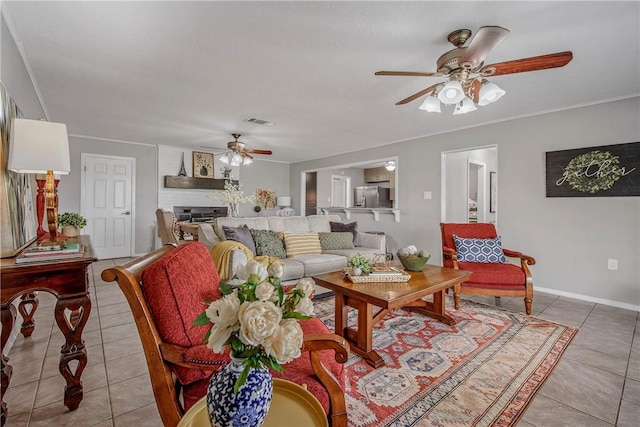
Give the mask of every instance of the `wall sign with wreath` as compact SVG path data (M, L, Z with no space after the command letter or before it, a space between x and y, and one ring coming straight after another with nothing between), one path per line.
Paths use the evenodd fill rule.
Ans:
M593 197L616 196L640 196L640 142L550 152L546 152L546 197Z

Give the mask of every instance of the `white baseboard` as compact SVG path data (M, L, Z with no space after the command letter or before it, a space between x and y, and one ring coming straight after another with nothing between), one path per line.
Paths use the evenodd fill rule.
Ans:
M535 298L535 291L572 298L585 301L592 302L615 307L621 308L638 312L640 312L640 305L637 305L615 301L594 297L573 293L561 291L553 289L536 286L534 286L534 300Z

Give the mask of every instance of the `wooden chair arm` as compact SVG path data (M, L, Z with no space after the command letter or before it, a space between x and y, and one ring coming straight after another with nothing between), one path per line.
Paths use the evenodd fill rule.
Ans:
M335 358L338 363L346 363L349 353L349 344L344 338L334 334L308 334L304 336L303 348L302 351L308 351L314 372L320 381L328 391L331 406L330 410L332 427L347 427L347 415L345 397L339 381L335 377L322 363L320 359L320 350L335 350Z
M525 255L520 252L507 249L503 249L504 254L509 257L519 258L521 259L523 263L525 263L529 265L535 265L536 262L534 258L530 256Z
M446 259L450 259L454 261L454 263L457 259L457 251L454 249L444 246L442 248L443 254L443 258Z

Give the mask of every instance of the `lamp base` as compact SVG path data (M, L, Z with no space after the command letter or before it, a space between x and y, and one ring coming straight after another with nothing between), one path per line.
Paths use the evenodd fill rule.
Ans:
M48 232L44 232L46 233L37 238L37 244L40 246L51 246L59 244L64 244L68 237L67 236L58 234L55 240L52 241ZM47 243L47 242L51 242L52 243Z

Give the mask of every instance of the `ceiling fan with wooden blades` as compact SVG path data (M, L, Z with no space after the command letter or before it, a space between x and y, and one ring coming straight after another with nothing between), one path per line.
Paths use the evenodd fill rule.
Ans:
M448 81L437 83L396 103L396 105L406 104L425 95L429 95L419 108L432 112L440 112L440 103L447 105L455 105L454 114L460 114L475 110L477 105L484 106L499 99L505 92L485 78L489 77L562 67L570 62L573 57L572 52L567 51L485 65L483 60L509 35L509 30L498 26L482 26L469 45L464 46L472 34L471 30L462 29L451 32L446 39L456 47L441 55L437 61L437 68L435 72L393 71L378 71L374 75L392 76L441 77L450 79Z
M272 150L248 149L243 142L238 141L241 135L233 133L232 136L234 140L227 143L228 151L220 156L220 162L234 166L247 165L252 163L253 158L252 154L263 155L272 155Z

